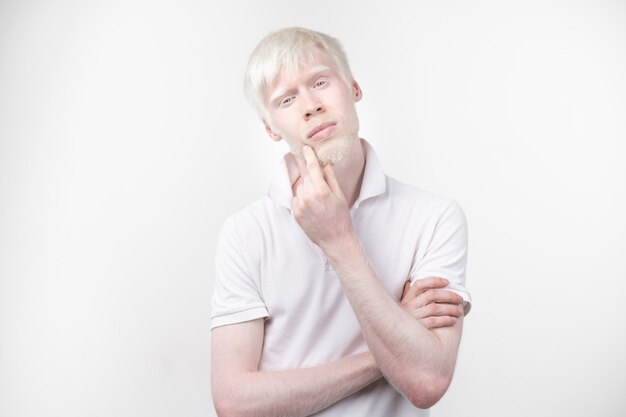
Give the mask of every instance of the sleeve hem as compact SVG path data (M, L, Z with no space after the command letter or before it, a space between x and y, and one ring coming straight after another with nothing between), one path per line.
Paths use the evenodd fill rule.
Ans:
M435 271L421 271L411 279L411 284L417 280L423 278L435 276L447 279L449 282L448 286L443 289L456 293L464 299L463 307L464 305L464 316L468 315L470 311L472 306L472 302L470 293L462 286L457 283L458 279L453 277L448 274Z
M260 318L265 318L270 317L266 307L255 307L247 310L239 311L233 313L217 315L213 316L211 320L211 329L221 326L239 323L249 321Z

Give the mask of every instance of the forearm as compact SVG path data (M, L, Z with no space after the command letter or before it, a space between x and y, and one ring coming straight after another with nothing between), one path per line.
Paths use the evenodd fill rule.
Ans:
M225 384L221 381L214 381L214 397L216 401L216 407L219 416L253 416L257 417L272 416L307 416L324 409L383 377L373 358L368 352L343 358L335 362L315 367L273 372L252 371L243 373L236 378L229 378L229 382Z
M388 381L415 404L423 408L428 407L438 400L446 389L453 372L458 342L444 343L437 332L427 329L420 321L415 319L394 300L376 276L357 240L353 239L325 250L330 262L337 273L347 296L354 310L370 350L382 372ZM459 326L459 337L461 322L454 326Z

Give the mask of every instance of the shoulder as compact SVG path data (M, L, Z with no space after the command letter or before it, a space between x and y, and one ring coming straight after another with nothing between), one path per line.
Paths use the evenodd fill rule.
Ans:
M245 229L263 222L263 219L267 217L267 212L268 210L266 198L261 198L236 211L227 217L225 223L225 227L229 227L235 229Z
M464 216L463 210L456 200L452 198L431 192L402 182L389 176L386 176L388 191L388 197L398 204L405 205L412 210L416 210L423 216L430 216L439 217L447 213Z
M288 210L275 204L269 197L265 196L235 212L226 218L222 227L221 236L222 239L226 238L238 240L244 246L248 246L264 239L264 235L270 232L277 219L290 215Z
M263 197L231 214L225 219L222 231L243 236L250 232L262 230L264 225L267 223L272 216L273 208L273 203L268 198Z

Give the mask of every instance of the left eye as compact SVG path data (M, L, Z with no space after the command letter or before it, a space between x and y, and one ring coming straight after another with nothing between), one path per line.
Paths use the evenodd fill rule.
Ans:
M315 87L319 87L325 84L327 82L324 80L319 80L321 81L317 81L315 84Z

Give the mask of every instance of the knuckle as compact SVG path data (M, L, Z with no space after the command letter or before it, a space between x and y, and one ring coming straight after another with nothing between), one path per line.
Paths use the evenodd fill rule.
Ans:
M327 195L327 194L326 190L322 189L316 189L315 192L315 196L320 199L326 197Z
M423 294L425 301L428 304L432 303L436 297L436 293L435 290L431 289L427 289Z
M435 303L431 303L430 306L432 310L432 314L438 316L443 314L443 306L440 306L442 305Z
M424 326L428 328L429 329L431 329L435 327L435 323L436 323L435 319L431 317L429 317L421 320Z
M445 312L441 314L444 315L454 317L458 316L458 309L455 307L448 307Z
M439 313L438 315L442 316L453 315L456 310L452 306L445 304L443 305L441 305L441 307L438 312Z
M450 318L448 317L434 317L433 320L432 328L440 328L450 326Z
M424 313L429 316L431 316L435 315L437 306L435 305L437 304L427 304L423 309Z

